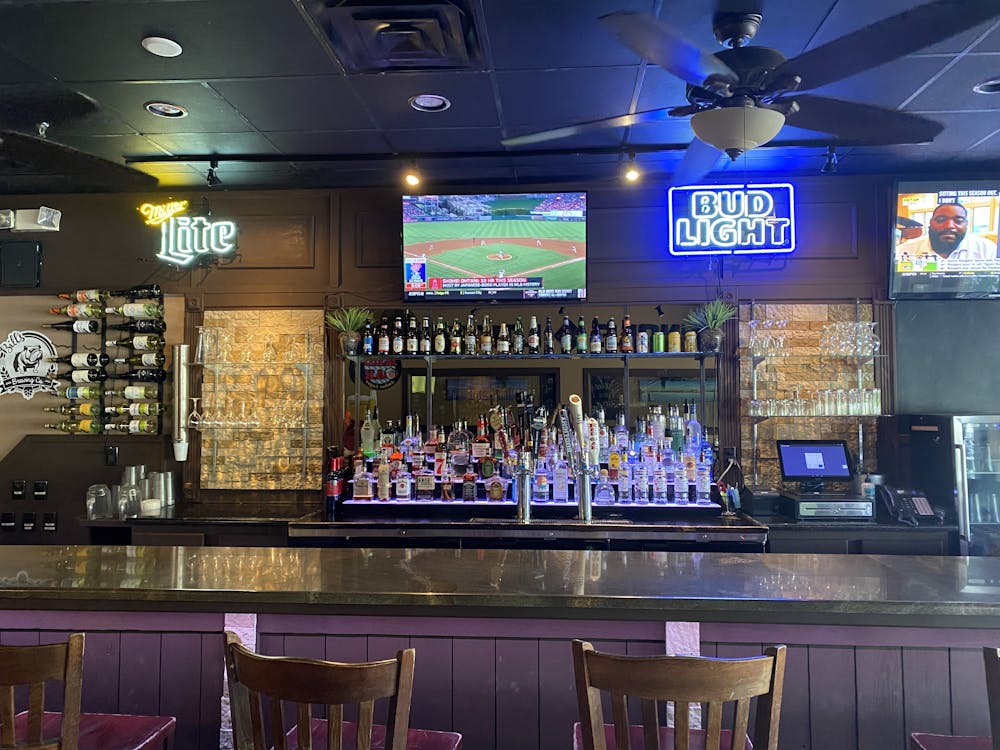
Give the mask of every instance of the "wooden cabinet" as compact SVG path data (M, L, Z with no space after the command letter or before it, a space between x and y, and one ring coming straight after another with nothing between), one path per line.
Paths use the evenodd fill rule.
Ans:
M839 524L835 527L818 528L814 525L805 526L798 524L769 524L767 548L769 552L778 553L939 555L959 554L958 527L920 527L916 528L870 524L858 524L854 526Z

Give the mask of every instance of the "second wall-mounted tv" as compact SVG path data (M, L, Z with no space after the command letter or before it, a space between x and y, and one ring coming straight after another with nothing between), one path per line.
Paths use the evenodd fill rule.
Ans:
M931 182L898 182L895 198L895 225L890 273L890 299L986 298L1000 296L1000 256L998 252L998 232L1000 228L1000 178L994 181L939 180Z
M587 196L585 192L532 192L402 196L402 236L404 298L407 302L454 300L549 300L586 298Z

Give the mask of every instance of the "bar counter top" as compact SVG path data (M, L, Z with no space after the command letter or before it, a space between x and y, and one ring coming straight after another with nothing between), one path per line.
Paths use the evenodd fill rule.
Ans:
M74 546L9 546L0 548L0 609L100 610L330 614L459 617L510 617L617 620L672 620L980 628L1000 628L1000 558L661 552L615 552L552 550L329 549L311 548Z

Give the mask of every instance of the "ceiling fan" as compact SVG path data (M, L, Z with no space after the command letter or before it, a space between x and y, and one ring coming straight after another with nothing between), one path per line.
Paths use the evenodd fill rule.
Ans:
M29 86L0 86L0 183L5 175L37 177L43 184L70 190L147 190L159 184L155 177L131 168L73 148L49 139L50 130L86 117L97 110L97 103L80 93L58 86L35 85Z
M648 13L621 11L602 16L598 21L634 52L685 81L687 104L638 112L505 139L502 145L514 147L565 137L604 128L624 127L689 115L694 136L673 178L676 184L689 184L712 170L722 151L732 159L773 139L785 124L831 134L839 138L874 144L905 144L929 142L943 130L943 125L927 118L867 104L802 93L848 77L919 50L1000 15L998 0L936 0L884 19L788 59L774 49L749 44L758 31L763 18L760 0L718 0L712 22L714 35L726 49L712 54L684 38L679 31Z

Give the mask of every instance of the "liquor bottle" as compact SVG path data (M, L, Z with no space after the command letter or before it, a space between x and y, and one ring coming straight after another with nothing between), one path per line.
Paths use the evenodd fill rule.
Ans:
M668 501L668 491L667 472L663 466L658 466L653 473L653 488L652 499L655 504L666 504Z
M697 419L697 409L696 404L692 403L688 406L689 413L689 417L685 424L685 440L686 446L696 453L701 450L702 438L702 428L700 423Z
M132 318L162 318L164 314L163 306L154 302L130 302L116 307L112 306L105 307L104 314L114 314L125 317Z
M573 328L568 315L564 314L561 327L557 333L559 337L561 353L566 354L571 354L573 350Z
M671 442L672 450L678 454L683 450L684 442L684 425L677 404L671 404L669 411L668 426Z
M548 355L550 354L554 354L554 334L551 321L551 317L546 317L546 323L543 332L543 353Z
M388 320L387 316L382 316L379 328L378 343L378 353L384 355L390 352L391 343Z
M405 340L405 352L408 354L418 354L420 345L420 335L416 317L412 315L408 316L407 333Z
M393 354L403 354L405 347L405 336L403 320L401 316L395 316L393 326L391 344L391 350Z
M418 349L421 354L430 354L432 350L432 333L430 319L428 316L424 316L422 320Z
M479 351L484 356L492 356L494 353L493 327L489 314L485 314L479 336Z
M634 465L628 452L624 452L621 464L619 468L618 483L618 503L631 503L632 498L634 475Z
M80 319L78 320L72 320L62 321L57 323L43 324L43 327L56 329L67 330L80 334L87 333L91 334L100 332L100 325L99 321L92 319Z
M158 416L163 413L164 409L163 404L155 402L133 402L126 405L106 406L104 410L106 414L120 416L128 415L134 417L153 417Z
M78 290L67 293L60 293L56 296L61 299L77 302L87 303L91 302L102 303L106 301L109 295L106 290L94 289L87 289L83 290Z
M374 494L373 479L371 473L365 465L359 471L355 471L353 491L353 499L368 500L372 499Z
M595 315L593 319L590 337L590 354L600 354L603 350L603 340L598 319Z
M674 499L676 504L687 504L689 501L689 486L687 469L683 457L675 463L675 495Z
M155 400L159 398L159 387L155 385L127 385L122 389L120 393L115 391L105 391L106 396L120 395L126 399L132 401Z
M366 410L366 416L361 429L361 446L363 454L366 459L370 459L374 457L376 450L375 442L376 438L376 431L375 424L372 418L371 409Z
M611 435L606 422L606 415L603 406L597 405L594 416L597 422L598 428L598 462L603 465L607 464L609 460L610 454Z
M136 368L127 372L114 374L107 376L113 379L143 382L162 382L166 380L167 374L166 370L155 368Z
M392 482L390 466L388 462L384 461L378 465L376 486L377 498L380 501L387 501L392 499Z
M463 344L463 336L460 323L457 317L455 318L451 330L449 340L449 354L456 355L462 354Z
M116 340L110 340L106 341L106 345L110 347L129 347L136 350L148 351L153 350L162 350L166 345L165 339L161 336L153 334L140 334L134 336Z
M337 511L336 506L340 501L344 490L345 477L344 458L338 456L330 459L330 469L326 476L325 487L326 509L326 521L331 522L336 520Z
M610 354L618 353L618 344L617 329L614 317L610 317L607 326L607 333L605 339L605 351Z
M161 288L157 283L149 284L137 285L127 289L109 291L109 295L113 297L122 297L130 300L141 299L154 299L159 298L162 294Z
M448 462L452 468L455 475L459 477L463 476L470 462L469 459L473 438L467 429L465 421L457 421L454 426L444 446Z
M362 337L362 354L370 355L374 353L375 343L373 332L372 324L370 320L366 320ZM343 481L342 476L340 481Z
M72 385L67 387L64 391L57 392L56 396L72 400L96 400L105 397L109 397L117 394L113 391L108 391L99 385Z
M661 466L665 475L667 502L675 502L675 491L676 469L677 457L676 453L667 445L663 452L661 460Z
M497 354L503 356L509 355L511 352L511 344L506 322L501 322L496 344Z
M633 474L634 484L633 495L633 499L636 504L644 505L649 503L649 484L650 480L648 470L644 463L640 462L635 465Z
M536 467L532 483L531 497L531 501L537 503L547 503L550 499L550 491L548 477L544 467L543 462L539 461Z
M407 502L411 500L413 492L412 483L412 476L404 463L397 472L394 482L395 499L398 501Z
M473 462L478 463L490 455L492 447L492 443L487 433L486 420L485 415L481 414L478 420L477 427L477 433L472 442L470 448Z
M611 505L615 503L615 490L609 479L608 473L608 469L601 469L599 473L598 480L593 491L593 503L600 505Z
M568 464L561 450L557 452L553 465L552 499L556 502L568 502L569 498L569 471Z
M517 316L514 326L512 346L511 349L513 354L520 355L524 353L525 340L524 335L521 316Z
M109 355L103 352L74 352L65 356L53 357L46 357L45 361L70 364L74 368L82 368L103 367L111 361Z
M154 419L132 419L126 422L105 424L105 429L110 432L120 432L130 434L151 434L157 432L157 421Z
M478 348L478 336L476 326L475 314L469 314L464 333L464 353L468 355L473 355L477 354Z
M476 474L471 464L470 464L462 476L461 493L462 502L473 502L477 500L477 489Z
M628 451L630 444L630 436L624 412L618 412L617 419L613 432L613 442L616 449L623 455Z
M415 494L417 501L425 502L434 500L436 487L435 476L432 466L424 466L423 469L415 474Z
M155 318L138 318L127 322L108 326L108 330L123 330L135 334L148 334L161 333L166 330L166 323L164 320Z
M77 384L90 383L100 383L105 381L109 376L105 370L98 368L92 368L88 369L77 369L67 372L59 373L49 376L55 379L62 380Z
M104 432L104 426L98 419L82 419L80 420L69 420L54 424L44 424L46 428L58 430L72 434L79 434L83 433L98 434Z
M589 340L583 315L581 314L578 319L578 322L576 330L576 352L579 354L586 354L589 350Z
M67 415L80 415L88 417L98 417L101 415L100 404L94 402L86 401L81 403L64 404L57 406L44 406L42 411Z
M72 318L96 318L103 317L105 313L105 309L101 304L93 303L72 303L61 307L54 307L49 309L49 313L54 314L65 315Z
M432 346L434 354L445 354L448 350L448 336L443 317L438 316Z
M634 336L631 322L630 315L626 314L623 320L620 348L623 353L629 353L633 352L635 347L634 340Z
M165 362L165 354L161 351L149 351L135 354L129 357L119 358L115 358L114 362L121 364L127 364L144 367L162 367Z
M703 451L699 456L696 465L696 502L705 504L710 502L711 480L711 462Z
M538 354L540 350L540 334L536 316L532 315L530 318L527 338L526 342L528 354Z

